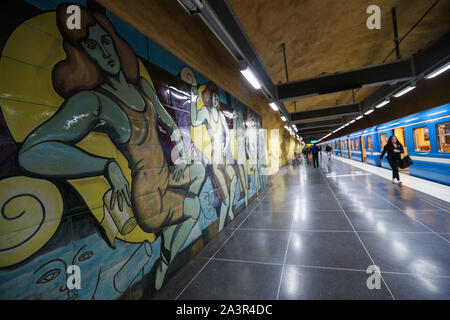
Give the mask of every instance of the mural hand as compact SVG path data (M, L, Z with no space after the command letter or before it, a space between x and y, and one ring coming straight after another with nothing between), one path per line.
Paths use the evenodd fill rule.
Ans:
M113 208L115 204L116 200L117 200L119 207L120 211L123 211L123 197L127 203L127 204L131 206L131 198L129 190L128 182L124 176L118 164L114 160L108 164L106 172L106 177L108 181L112 188L112 194L111 198L110 207Z
M175 169L174 174L175 181L179 181L180 178L184 178L184 172L186 168L187 165L184 160L183 162L180 163L176 165Z
M122 192L124 193L124 196L126 201L130 208L131 206L132 208L131 199L131 193L129 189L128 182L126 185L126 192Z

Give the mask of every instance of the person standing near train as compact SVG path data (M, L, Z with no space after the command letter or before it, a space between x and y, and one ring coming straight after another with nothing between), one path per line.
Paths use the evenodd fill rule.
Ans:
M387 159L392 169L393 174L393 178L392 182L398 184L396 183L401 183L398 170L401 158L401 154L405 152L404 151L402 144L398 141L397 137L393 135L389 138L388 143L384 146L383 151L379 158L381 162L385 154L387 153Z
M332 148L330 144L328 143L325 150L328 156L328 160L331 160L331 156Z
M321 151L320 147L318 147L316 143L314 143L311 149L312 157L313 155L313 160L314 168L319 168L319 152Z

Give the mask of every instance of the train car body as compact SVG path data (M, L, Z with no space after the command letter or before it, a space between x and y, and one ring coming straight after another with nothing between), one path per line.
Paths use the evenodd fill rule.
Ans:
M401 172L450 186L450 103L442 106L434 108L376 126L334 139L330 143L334 146L334 155L382 167L391 169L385 156L380 163L379 158L384 146L392 135L396 136L404 148L405 152L403 156L409 155L414 163L408 169Z

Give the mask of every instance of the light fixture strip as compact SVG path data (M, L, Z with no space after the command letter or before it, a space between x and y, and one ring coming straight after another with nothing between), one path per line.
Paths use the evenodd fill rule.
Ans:
M409 92L415 88L416 87L412 85L408 87L407 87L393 95L393 96L397 98L400 97Z
M428 79L431 79L445 72L450 69L450 62L448 62L448 63L439 68L431 73L424 78Z
M390 100L385 100L381 102L374 107L376 108L380 108L384 106L390 102Z
M256 76L254 74L249 67L244 68L246 69L241 69L241 72L250 84L256 89L260 89L261 87L260 83Z

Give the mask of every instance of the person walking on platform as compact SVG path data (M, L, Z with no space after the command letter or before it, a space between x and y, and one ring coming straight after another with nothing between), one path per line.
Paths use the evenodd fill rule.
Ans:
M393 178L392 182L396 184L401 183L398 169L401 158L401 154L405 152L402 145L398 140L396 136L391 136L388 141L388 143L384 146L383 151L379 158L381 162L383 157L387 152L387 159L392 169L393 174Z
M319 168L319 154L320 148L314 143L311 149L312 156L313 158L313 162L314 168Z
M331 154L332 148L329 143L326 147L325 150L328 156L328 160L331 160Z
M299 165L299 162L298 157L296 152L294 152L294 157L292 161L293 166L294 168Z

